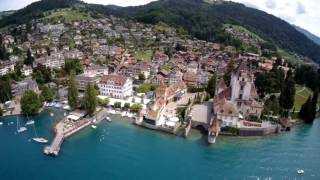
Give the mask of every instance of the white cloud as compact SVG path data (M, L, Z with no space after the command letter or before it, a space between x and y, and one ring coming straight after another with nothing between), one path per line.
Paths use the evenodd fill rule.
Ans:
M266 7L270 9L275 9L277 5L276 1L274 0L267 0L265 3Z
M233 1L242 3L246 4L250 4L250 7L255 7L258 9L262 10L271 14L277 16L290 23L301 27L319 36L320 38L320 17L319 4L319 0L276 0L278 1L272 0L231 0Z

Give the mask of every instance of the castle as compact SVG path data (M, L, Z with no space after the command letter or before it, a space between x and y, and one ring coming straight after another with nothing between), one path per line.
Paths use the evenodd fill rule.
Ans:
M214 99L213 114L213 119L221 122L221 126L224 127L228 126L231 127L238 127L241 120L248 119L253 116L260 118L263 108L263 103L259 102L257 92L254 83L254 76L247 64L245 60L232 72L231 77L230 85L228 88L223 79L218 82L215 90L216 94Z

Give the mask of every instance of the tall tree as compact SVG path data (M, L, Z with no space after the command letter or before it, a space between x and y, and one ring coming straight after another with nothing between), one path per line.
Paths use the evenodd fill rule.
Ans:
M209 80L206 88L206 92L209 94L210 94L211 97L214 97L215 93L215 88L217 79L215 74L214 76L212 76Z
M68 96L68 101L71 108L72 109L74 109L78 107L78 101L79 103L78 95L77 82L76 82L74 73L72 73L70 77L69 83Z
M311 108L310 119L314 120L316 117L318 105L318 100L319 96L318 95L319 93L317 89L314 93L311 103Z
M288 117L289 115L289 110L293 108L295 99L295 82L292 76L292 75L291 71L288 71L287 76L287 78L286 78L280 95L279 102L281 106L284 110L284 117Z
M33 74L32 75L33 79L34 79L38 82L36 83L42 84L49 83L52 79L51 69L44 66L39 65L38 67L33 70Z
M8 60L9 59L9 55L6 48L4 44L2 44L0 50L0 59L3 60Z
M93 85L90 83L88 84L87 84L84 97L84 103L85 109L89 115L93 115L95 111L98 104L97 97L97 92Z
M65 59L65 68L64 66L65 71L69 74L71 74L71 72L75 72L75 74L81 74L83 71L83 69L79 59Z
M230 84L232 71L234 70L234 64L235 64L233 60L232 60L228 62L227 69L223 77L224 80L229 87Z
M53 89L47 86L44 86L42 89L41 95L44 101L49 102L53 101L55 93Z
M312 123L313 121L314 120L310 118L310 116L312 112L312 100L310 96L307 101L303 104L299 113L299 117L305 121L307 123Z
M142 105L140 104L133 104L130 108L131 111L137 113L139 113L142 109Z
M9 80L5 78L1 78L0 81L0 102L3 103L11 99L12 97L10 82Z
M21 107L22 113L27 114L33 114L38 113L38 112L42 106L42 104L39 96L33 91L26 91L23 95L21 99Z
M34 57L33 57L30 49L28 49L27 54L27 56L24 62L26 65L32 65L34 61Z

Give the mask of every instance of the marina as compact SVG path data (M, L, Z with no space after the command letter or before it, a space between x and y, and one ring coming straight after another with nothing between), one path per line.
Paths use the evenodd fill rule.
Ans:
M64 140L69 137L87 127L88 127L90 124L92 128L96 129L98 127L92 124L97 124L101 122L104 119L106 119L107 115L106 111L103 108L101 112L100 110L94 117L88 118L84 118L84 113L80 112L71 112L68 116L64 116L54 127L55 137L50 146L46 146L43 151L45 155L51 155L58 156L61 148L61 146Z

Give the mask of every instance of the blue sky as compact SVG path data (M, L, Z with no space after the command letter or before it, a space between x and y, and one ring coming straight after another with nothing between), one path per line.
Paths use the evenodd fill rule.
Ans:
M318 9L320 6L320 0L231 0L233 1L243 3L251 7L259 9L279 17L283 19L292 24L294 24L306 29L320 37L320 12ZM88 3L107 4L113 4L121 6L132 6L145 4L150 2L154 0L83 0ZM0 11L9 10L15 10L21 8L37 0L0 0Z

